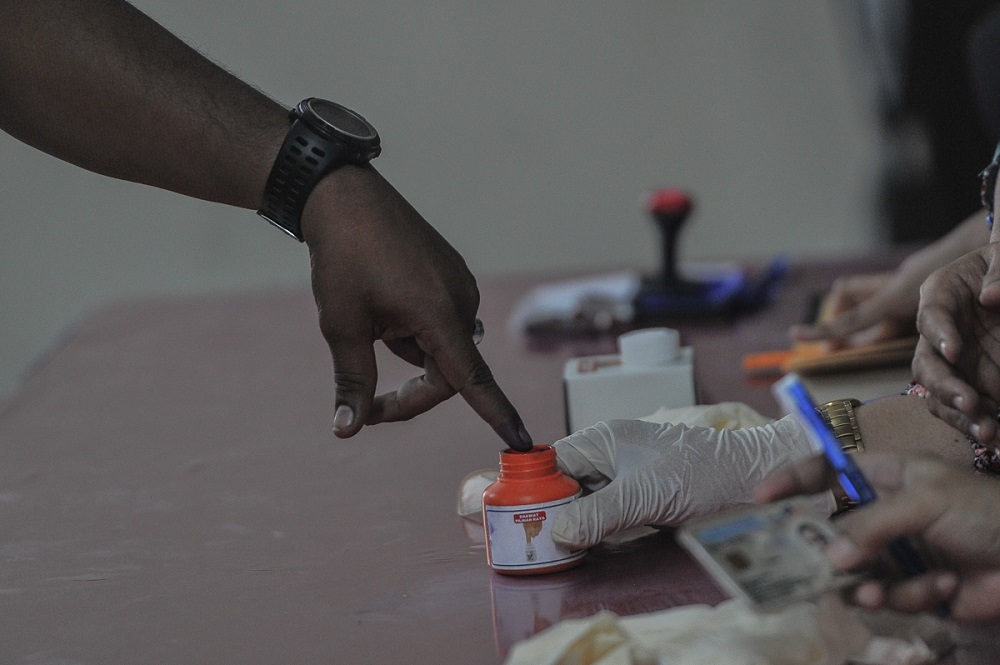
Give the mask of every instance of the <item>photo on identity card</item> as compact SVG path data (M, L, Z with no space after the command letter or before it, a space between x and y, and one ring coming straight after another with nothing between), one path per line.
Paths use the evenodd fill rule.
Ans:
M804 497L795 497L783 501L735 511L690 523L677 532L679 541L707 571L721 588L733 596L746 598L761 610L777 609L789 603L813 598L827 591L858 583L864 576L860 573L835 569L823 553L825 548L838 534L828 517L815 509L812 501Z

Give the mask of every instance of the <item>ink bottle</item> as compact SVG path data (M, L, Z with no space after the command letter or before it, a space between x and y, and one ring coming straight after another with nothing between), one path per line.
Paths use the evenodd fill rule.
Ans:
M488 562L492 569L499 573L510 575L534 575L565 570L581 563L587 550L571 550L553 543L550 532L552 519L581 494L580 485L557 468L555 448L547 445L536 445L529 451L523 453L508 448L500 453L500 477L483 491L483 510Z

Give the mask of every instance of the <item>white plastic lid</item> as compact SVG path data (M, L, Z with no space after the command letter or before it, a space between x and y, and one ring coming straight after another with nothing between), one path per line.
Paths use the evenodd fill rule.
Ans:
M619 350L623 365L628 366L642 366L646 367L665 366L675 363L678 359L680 346L680 337L677 330L666 328L651 328L634 331L621 335L618 339Z

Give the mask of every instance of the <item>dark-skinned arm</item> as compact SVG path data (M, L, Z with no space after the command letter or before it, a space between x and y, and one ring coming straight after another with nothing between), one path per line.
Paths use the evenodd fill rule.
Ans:
M288 127L287 109L199 54L141 12L122 0L0 0L0 128L22 141L59 158L98 173L252 210L259 206L266 180ZM531 438L471 340L480 293L464 260L373 167L343 166L322 180L310 196L303 214L302 231L310 251L314 289L322 330L333 356L336 391L333 422L337 436L353 436L366 424L412 418L458 392L510 447L530 447ZM373 343L380 338L399 356L423 368L425 373L384 396L374 397L377 375Z

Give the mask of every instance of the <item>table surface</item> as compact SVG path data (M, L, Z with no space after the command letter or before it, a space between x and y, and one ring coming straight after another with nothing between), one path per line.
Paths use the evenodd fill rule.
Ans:
M0 413L0 604L5 624L0 662L65 663L499 663L512 643L562 618L589 615L602 608L628 615L723 597L665 532L627 545L597 547L579 569L537 578L504 578L487 568L480 527L455 516L456 491L467 472L496 465L499 441L459 398L407 423L379 425L345 442L333 437L331 365L309 293L294 291L115 303L88 316L42 364ZM679 325L684 342L694 346L699 401L740 400L769 415L778 415L766 385L747 385L737 364L743 353L785 347L787 325L803 319L808 294L827 286L843 263L793 267L773 307L733 321ZM481 284L486 337L481 349L537 441L551 441L563 435L561 374L566 358L613 349L612 339L575 340L536 352L505 332L507 313L536 279L488 279ZM379 349L382 389L396 386L415 371Z

